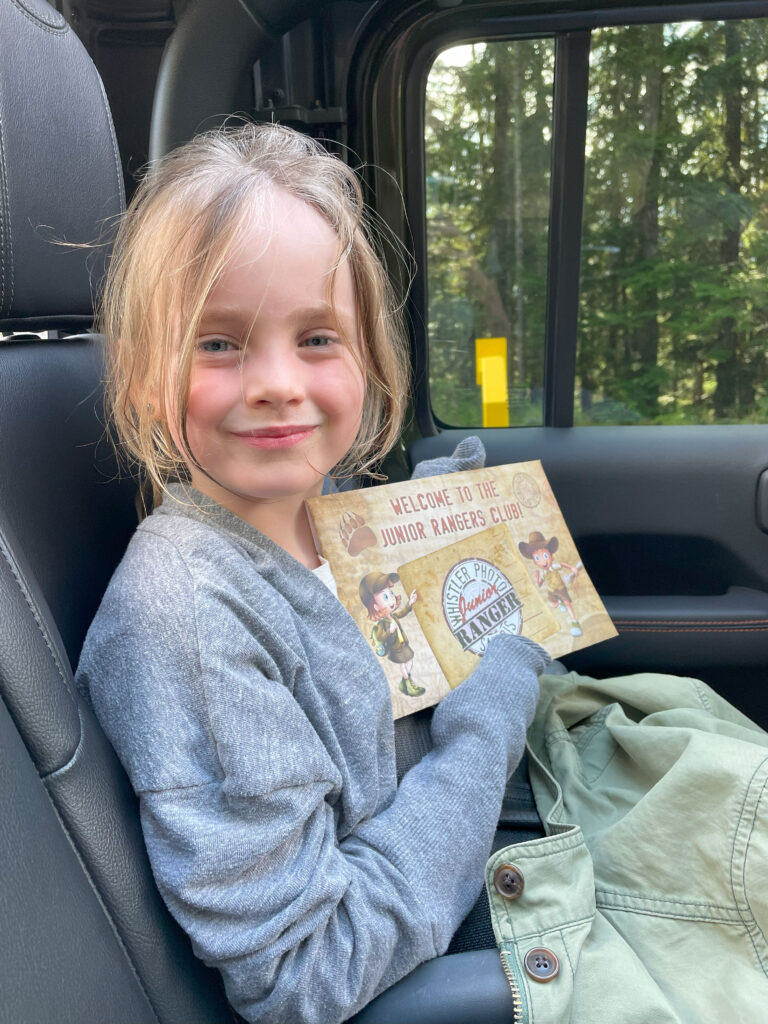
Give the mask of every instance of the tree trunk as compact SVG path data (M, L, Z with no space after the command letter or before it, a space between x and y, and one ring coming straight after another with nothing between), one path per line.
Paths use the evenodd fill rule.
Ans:
M522 273L523 263L523 224L522 201L523 182L522 167L522 142L520 70L519 61L515 59L512 67L513 83L514 132L513 139L514 183L514 286L515 318L516 334L514 346L516 378L518 384L523 384L525 380L524 349L524 339L525 327Z
M726 72L724 78L724 114L723 133L725 148L724 182L729 192L737 198L741 190L741 89L742 81L740 28L736 22L725 22L725 35ZM714 395L714 410L718 420L730 418L737 413L740 375L739 340L734 317L728 314L721 319L718 332L718 348L727 352L727 356L719 362L716 371L716 389ZM727 276L738 264L741 240L741 223L731 214L724 224L720 250L720 261Z
M639 208L635 218L639 241L638 253L641 263L649 267L657 262L659 253L659 218L661 149L663 144L659 137L659 126L661 122L663 96L662 87L664 39L662 25L648 26L648 57L642 117L645 138L649 139L650 149L646 175L641 187ZM659 386L656 371L658 360L659 336L658 310L660 300L655 285L648 285L642 291L642 306L647 311L645 318L635 331L635 348L639 361L637 388L637 407L643 418L654 419L658 413Z
M512 69L516 60L515 48L513 44L498 51L492 75L493 103L493 132L492 157L493 183L491 200L493 217L492 238L495 243L498 290L510 327L516 323L515 310L515 285L517 273L515 246L515 215L514 190L517 184L510 144L510 118L512 99L511 93ZM510 379L514 380L514 372L517 368L515 360L510 360L509 369ZM512 348L512 339L508 337L508 343ZM515 110L515 121L519 114Z

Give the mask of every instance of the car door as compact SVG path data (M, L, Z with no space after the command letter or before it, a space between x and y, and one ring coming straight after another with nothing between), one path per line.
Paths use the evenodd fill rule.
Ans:
M566 14L558 4L471 6L392 6L371 17L360 38L350 76L359 107L349 141L364 154L376 207L417 259L409 306L415 373L414 419L407 445L408 462L448 453L463 435L480 434L491 464L541 459L586 566L618 627L619 637L564 659L571 668L602 675L650 669L703 677L759 722L768 721L762 689L768 652L768 448L762 224L766 215L759 128L767 96L759 77L768 57L768 4L759 3L582 6ZM477 340L495 337L504 343L506 403L500 421L482 400Z

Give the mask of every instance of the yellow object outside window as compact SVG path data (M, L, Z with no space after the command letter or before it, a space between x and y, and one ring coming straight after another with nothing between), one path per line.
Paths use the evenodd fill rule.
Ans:
M509 427L509 412L507 378L507 339L503 337L475 338L476 381L481 390L483 427Z

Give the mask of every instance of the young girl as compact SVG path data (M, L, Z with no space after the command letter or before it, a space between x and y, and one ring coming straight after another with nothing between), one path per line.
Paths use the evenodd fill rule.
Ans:
M400 620L411 612L418 595L415 590L410 594L404 607L400 607L402 599L394 593L393 584L400 580L397 573L384 574L374 572L368 574L360 581L359 590L360 598L368 613L369 620L373 623L370 635L372 645L380 657L386 657L401 669L400 691L408 696L417 697L424 693L425 689L415 684L411 677L414 654Z
M203 959L221 969L232 1006L249 1021L334 1023L345 1019L421 962L442 953L479 893L506 782L520 758L547 655L534 644L507 635L492 642L475 675L445 699L433 715L431 751L397 785L389 689L374 652L323 579L303 504L329 473L366 472L398 438L407 391L405 352L386 276L365 234L359 185L351 171L316 144L280 126L254 126L202 136L168 156L144 180L119 232L106 292L105 311L111 413L123 447L139 462L161 501L139 526L88 634L78 675L139 796L146 843L160 891Z

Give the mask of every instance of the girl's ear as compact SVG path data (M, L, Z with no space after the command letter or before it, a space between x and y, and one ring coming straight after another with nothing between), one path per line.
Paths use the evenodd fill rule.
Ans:
M145 386L138 389L135 396L131 396L135 407L140 413L147 412L152 422L161 422L165 420L164 405L160 391L157 384L153 383L148 387Z
M146 404L146 411L150 414L150 418L154 421L160 420L160 412L155 395L149 395L150 400Z
M130 382L127 391L127 396L128 404L133 407L137 415L140 415L145 408L147 412L152 412L158 408L157 400L156 387L152 386L148 388L144 385L144 381L134 377ZM121 345L118 340L117 345Z
M159 419L161 410L160 395L157 383L153 381L148 387L144 387L142 397L147 408L147 411L151 413L152 419Z

